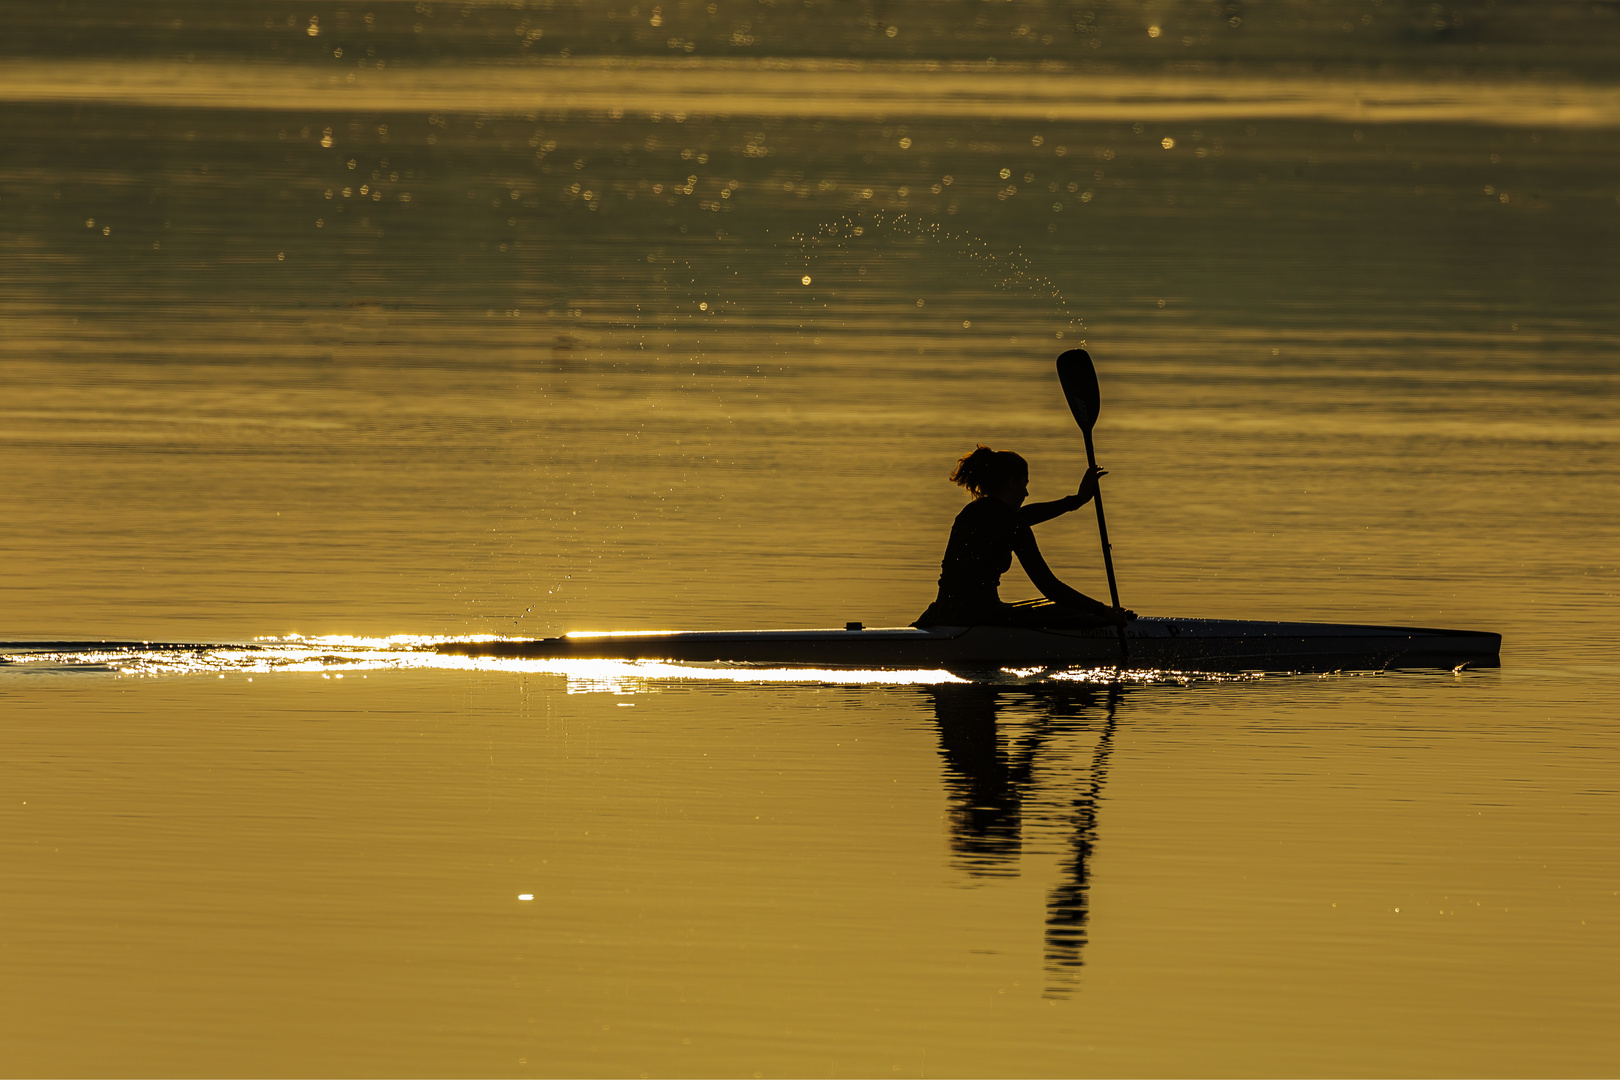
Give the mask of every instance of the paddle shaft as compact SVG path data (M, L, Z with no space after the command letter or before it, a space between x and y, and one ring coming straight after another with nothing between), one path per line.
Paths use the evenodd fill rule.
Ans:
M1093 497L1098 523L1104 562L1110 591L1111 605L1116 608L1120 607L1119 595L1111 555L1111 544L1108 538L1106 523L1099 482L1097 490ZM1088 427L1082 427L1087 453L1089 466L1093 471L1097 467L1091 431ZM1121 641L1124 642L1124 631L1121 627Z
M1120 605L1116 579L1111 556L1111 544L1108 537L1099 481L1093 499L1097 516L1101 545L1110 592L1111 607L1118 609ZM1096 470L1096 459L1090 424L1081 423L1081 428L1084 438L1090 468ZM1117 625L1122 658L1129 658L1129 649L1125 626Z

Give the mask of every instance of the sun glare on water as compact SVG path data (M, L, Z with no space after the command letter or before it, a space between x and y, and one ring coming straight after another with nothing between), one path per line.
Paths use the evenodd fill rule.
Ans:
M967 670L884 668L851 668L601 659L571 659L473 656L436 651L441 643L502 640L499 636L455 637L404 634L376 637L353 635L291 635L256 638L252 643L224 644L59 642L36 648L14 642L0 657L0 675L105 674L119 677L218 676L314 675L330 680L376 672L429 670L502 672L563 677L568 693L641 694L679 685L726 684L868 685L937 685L976 682L1008 684L1054 681L1100 685L1146 685L1259 679L1259 674L1216 674L1164 669L1001 667ZM646 631L610 634L578 634L569 636L646 636Z

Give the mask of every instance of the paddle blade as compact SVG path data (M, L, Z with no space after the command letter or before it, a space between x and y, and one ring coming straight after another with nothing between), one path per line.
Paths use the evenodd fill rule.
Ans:
M1089 432L1095 424L1100 407L1100 393L1096 372L1089 354L1083 349L1068 350L1058 357L1056 364L1059 378L1071 411L1082 429Z

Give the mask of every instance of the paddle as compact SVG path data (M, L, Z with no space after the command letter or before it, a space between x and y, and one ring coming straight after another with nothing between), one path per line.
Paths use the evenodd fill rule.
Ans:
M1096 469L1096 462L1092 433L1100 407L1100 391L1094 366L1088 353L1081 348L1064 352L1056 361L1059 379L1070 408L1083 433L1090 468ZM1104 561L1110 592L1112 606L1117 609L1120 604L1099 485L1094 498ZM1125 627L1119 626L1119 633L1122 655L1129 655Z

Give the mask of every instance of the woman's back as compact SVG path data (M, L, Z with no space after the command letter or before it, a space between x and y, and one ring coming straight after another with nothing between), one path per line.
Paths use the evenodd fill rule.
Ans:
M993 498L977 498L962 509L953 522L939 577L939 596L953 606L992 604L999 602L998 589L1001 576L1009 570L1021 527L1016 510Z

